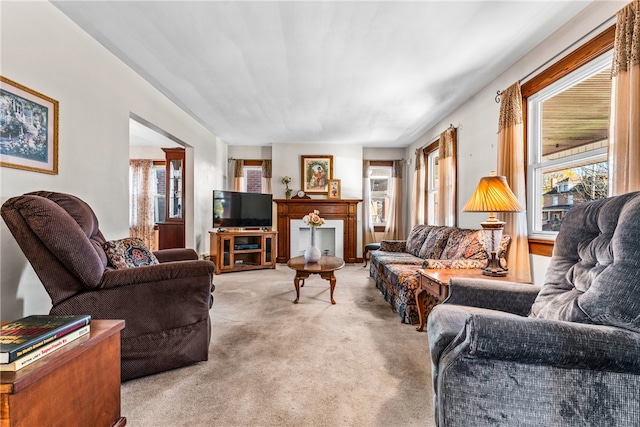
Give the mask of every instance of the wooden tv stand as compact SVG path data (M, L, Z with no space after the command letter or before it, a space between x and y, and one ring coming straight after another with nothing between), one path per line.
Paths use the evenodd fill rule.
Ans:
M211 259L216 265L216 274L227 272L261 269L269 268L274 269L276 265L277 231L270 231L243 229L230 229L226 231L210 231L210 245Z

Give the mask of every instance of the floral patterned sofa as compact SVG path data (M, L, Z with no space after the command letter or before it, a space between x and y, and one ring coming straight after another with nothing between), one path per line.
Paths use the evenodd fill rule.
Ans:
M482 230L469 229L441 226L417 225L412 230L406 240L382 240L380 249L371 252L370 276L375 280L376 287L380 290L385 299L400 316L403 323L418 324L419 318L415 300L415 291L419 286L419 269L428 268L482 268L487 265L488 256ZM504 257L511 238L505 234L502 238L499 257L502 265L507 265ZM427 296L424 309L426 315L437 301L433 298Z

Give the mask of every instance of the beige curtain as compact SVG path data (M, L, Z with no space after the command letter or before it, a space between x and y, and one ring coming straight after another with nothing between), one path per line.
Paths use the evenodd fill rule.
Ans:
M517 82L502 93L498 132L498 158L497 175L505 176L510 187L522 205L526 207L525 164L524 130L522 108L522 98L520 84ZM507 260L510 277L520 280L531 281L530 261L529 256L526 212L501 214L502 220L506 221L505 232L512 237Z
M272 160L268 159L262 161L262 193L268 194L272 194Z
M640 190L640 0L635 0L617 13L617 18L612 70L612 89L610 118L609 173L609 195L616 195Z
M436 215L438 225L452 226L456 226L456 194L457 160L456 156L457 132L455 128L451 127L440 134L439 143L439 170L438 211Z
M422 178L422 161L423 155L421 149L416 149L415 154L415 163L413 175L413 196L411 206L412 206L411 213L411 228L423 222L423 213L421 207L423 203L422 200L424 197L424 186L423 188L424 181Z
M365 202L363 205L363 215L364 219L363 224L363 246L377 241L375 235L374 226L371 220L372 218L371 213L372 209L371 202L371 181L369 176L370 170L370 160L363 160L363 199Z
M392 183L392 189L390 197L390 210L384 234L382 239L403 239L404 234L402 227L402 206L403 202L402 187L402 169L404 164L402 160L396 160L393 162Z
M130 225L129 231L131 237L137 237L143 240L146 246L152 250L156 250L155 246L154 231L155 221L154 223L153 174L153 160L133 159L130 162Z
M244 160L235 159L233 165L233 178L234 176L233 185L233 191L242 191L242 187L244 171Z

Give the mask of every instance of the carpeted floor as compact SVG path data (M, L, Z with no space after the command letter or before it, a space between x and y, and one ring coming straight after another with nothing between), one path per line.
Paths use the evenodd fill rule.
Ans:
M351 264L336 273L335 306L329 303L329 282L313 274L301 289L300 303L295 306L294 273L285 265L278 265L277 269L230 273L215 276L215 301L211 311L212 333L209 361L169 372L126 382L122 386L122 415L127 418L127 426L311 426L434 426L427 334L417 332L414 326L402 324L368 276L368 268Z

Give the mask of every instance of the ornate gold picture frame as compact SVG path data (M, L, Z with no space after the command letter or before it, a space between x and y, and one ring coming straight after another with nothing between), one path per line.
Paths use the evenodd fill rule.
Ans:
M302 189L306 194L328 194L329 182L333 175L333 156L329 155L314 156L312 155L301 155L301 167Z
M58 126L59 102L0 75L0 166L52 174L58 174Z

